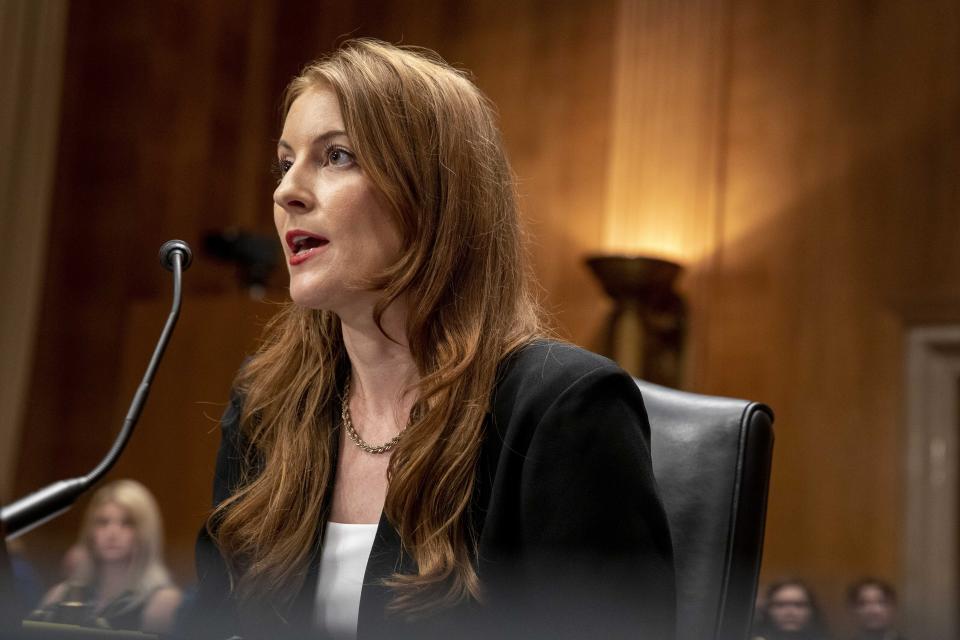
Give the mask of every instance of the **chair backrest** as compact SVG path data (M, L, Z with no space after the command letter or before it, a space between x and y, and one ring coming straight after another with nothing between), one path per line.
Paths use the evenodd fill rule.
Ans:
M773 442L773 412L765 405L741 400L706 396L674 390L638 380L651 423L653 469L667 513L674 546L678 604L677 640L742 640L749 637L761 560Z

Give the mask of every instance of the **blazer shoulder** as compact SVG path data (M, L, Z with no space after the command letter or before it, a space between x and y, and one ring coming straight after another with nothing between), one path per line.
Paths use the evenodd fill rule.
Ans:
M618 389L628 388L627 393L640 394L629 375L612 360L571 344L550 339L538 339L510 354L502 363L492 399L492 419L500 431L522 425L528 428L535 426L557 400L568 393L578 395L582 389L589 396L593 395L587 388L605 387L610 383Z
M519 349L507 357L502 364L498 381L498 390L515 388L552 394L559 393L586 376L595 373L628 375L616 363L607 358L572 344L552 339L537 339Z

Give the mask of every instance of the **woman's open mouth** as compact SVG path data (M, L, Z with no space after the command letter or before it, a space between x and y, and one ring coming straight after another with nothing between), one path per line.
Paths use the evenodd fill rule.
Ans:
M294 266L300 264L329 244L329 242L325 237L302 230L297 229L287 232L285 239L290 250L289 265Z

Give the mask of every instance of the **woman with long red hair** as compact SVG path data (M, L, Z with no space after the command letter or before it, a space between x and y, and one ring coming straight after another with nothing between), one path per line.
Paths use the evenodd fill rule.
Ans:
M651 470L648 424L641 397L631 378L607 359L545 336L526 266L514 181L490 104L471 81L427 50L396 47L373 40L353 40L305 69L286 89L273 214L289 268L291 302L269 323L261 349L241 368L223 424L212 513L198 543L198 624L247 637L471 637L580 637L590 635L666 638L672 633L675 599L671 540Z

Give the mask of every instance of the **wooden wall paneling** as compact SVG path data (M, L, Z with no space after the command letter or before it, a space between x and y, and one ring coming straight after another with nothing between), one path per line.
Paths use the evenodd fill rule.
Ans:
M713 0L681 3L621 0L617 18L615 80L612 92L613 114L609 124L611 139L602 245L594 249L607 253L654 256L676 261L687 269L681 285L689 303L685 377L687 386L702 387L709 327L702 320L710 303L718 228L722 215L719 193L723 176L729 57L730 4Z
M825 38L822 32L842 21L836 6L811 11L797 7L773 9L758 4L743 7L736 16L735 49L732 75L726 215L721 281L712 335L717 353L709 361L723 367L712 376L717 392L763 399L776 408L778 429L765 556L767 576L798 573L811 581L835 613L839 588L870 565L878 574L895 570L891 558L869 558L858 544L866 515L880 514L870 497L852 495L863 491L865 467L859 465L856 444L862 409L856 392L863 365L859 311L864 293L862 280L856 276L856 255L846 250L857 238L851 231L851 207L842 173L848 151L834 139L845 132L832 109L835 84L842 73L835 64L840 34Z
M161 242L176 234L194 244L196 261L184 280L186 293L217 296L237 290L232 269L203 256L198 243L204 231L249 222L253 208L246 202L253 188L237 189L237 184L264 168L257 198L269 212L269 161L272 144L267 136L269 108L242 105L248 73L254 86L261 86L271 58L262 26L247 26L265 19L263 8L223 1L206 3L129 3L118 7L78 2L70 16L63 122L44 301L17 478L18 493L24 493L57 479L85 472L104 454L122 419L129 390L142 373L125 370L123 345L128 307L136 299L167 299L170 287L169 274L160 268L155 256ZM58 556L75 537L79 515L78 510L32 533L26 539L35 559L50 579L55 575ZM242 355L247 335L232 316L209 317L210 326L231 327L237 363ZM264 152L247 158L242 151L262 144ZM133 468L150 460L133 455L128 462ZM199 494L209 496L209 487L198 488Z
M760 398L775 407L778 427L765 559L765 579L791 573L807 577L819 591L835 626L844 627L843 587L863 574L876 574L900 583L903 504L902 351L905 299L934 301L941 309L955 303L960 272L955 266L958 202L953 178L957 167L957 12L942 2L928 12L914 12L894 2L800 6L742 3L735 5L722 243L714 302L709 308L709 392Z
M274 181L270 168L275 152L275 141L278 136L275 125L278 120L276 107L279 97L273 99L272 84L276 7L270 3L253 3L249 17L249 30L244 63L248 73L240 89L241 111L239 129L241 133L240 148L237 154L238 166L234 183L234 205L237 209L235 223L242 228L265 230L272 233L272 200L264 200L264 195L270 195ZM231 64L229 54L226 63Z
M220 1L169 12L150 4L147 19L158 25L148 46L152 64L151 91L163 101L164 107L143 114L144 123L154 135L140 138L146 164L152 169L144 175L143 185L161 223L149 232L138 233L140 251L147 253L170 237L181 235L195 247L198 261L189 281L190 291L221 291L233 278L233 270L202 255L200 240L205 232L239 225L252 226L258 216L272 227L269 208L272 113L265 78L270 72L271 3L236 3ZM152 271L149 279L131 282L131 293L144 297L166 286L166 274Z
M199 294L184 299L181 319L152 387L150 398L130 445L108 479L133 478L145 484L156 496L165 517L166 557L179 584L190 584L195 580L193 552L196 535L210 510L213 464L220 441L219 419L227 405L231 382L245 355L254 349L263 324L274 313L275 305L228 293L221 295ZM116 414L125 413L131 397L139 382L169 309L169 299L162 297L132 301L127 308L122 341L121 385L116 396Z
M713 232L716 171L725 51L724 25L727 11L723 2L709 1L683 3L622 0L617 32L617 54L615 100L604 234L604 250L615 253L644 253L689 264L703 257L715 243Z
M505 141L518 179L522 210L526 221L535 273L544 292L544 303L562 336L596 350L609 302L584 265L583 258L601 244L604 196L609 146L610 92L614 57L612 48L616 11L616 2L550 4L531 2L516 6L521 15L499 14L499 20L476 20L485 26L468 39L471 47L468 65L499 110Z
M109 33L109 24L98 21L91 4L75 4L69 14L60 144L50 226L46 269L47 279L42 302L28 404L23 421L21 453L17 470L16 494L22 495L52 481L87 471L107 443L107 436L97 429L111 417L113 399L88 387L86 381L96 381L99 389L111 389L116 379L115 341L119 331L119 314L103 315L102 309L119 309L125 269L116 267L124 262L127 244L119 240L130 237L136 214L110 215L105 211L117 202L136 202L134 190L130 188L131 153L122 136L124 92L108 89L97 75L97 65L106 65L99 46L108 41L119 50L127 50L125 38ZM58 527L58 522L30 535L42 540ZM136 56L136 48L129 48L131 57Z
M5 97L0 103L0 208L0 236L7 247L0 258L0 297L5 301L0 316L0 438L0 503L20 497L12 494L16 456L20 442L20 425L25 410L32 356L42 295L46 242L56 155L68 7L65 0L46 0L41 2L17 1L4 2L0 10L0 92Z

